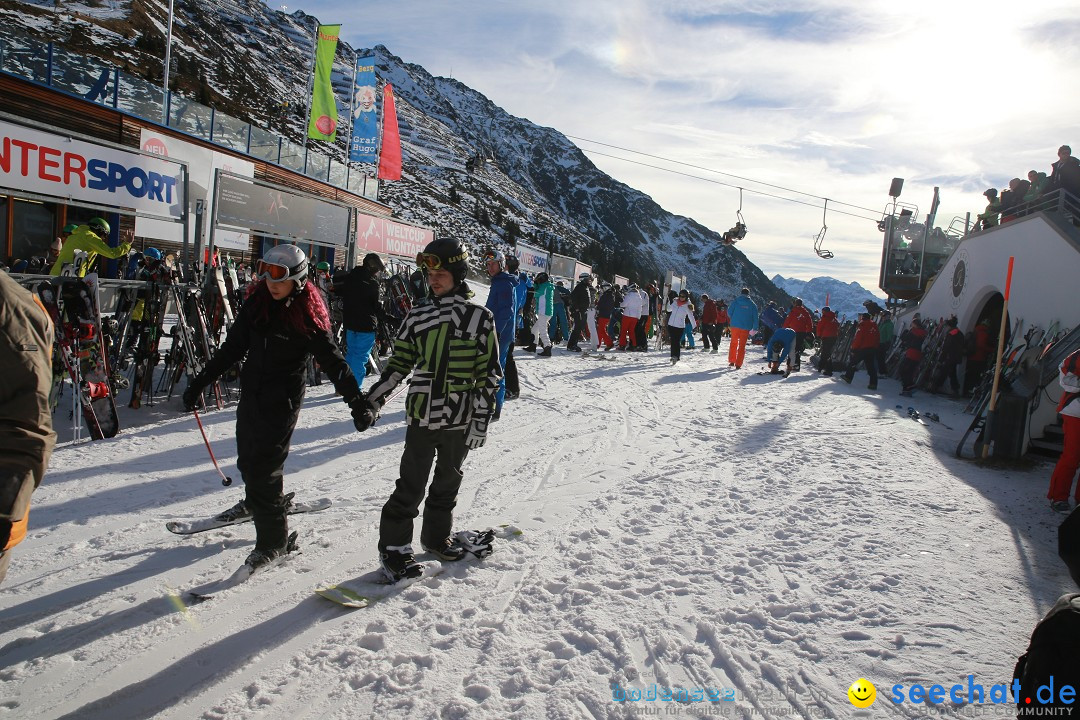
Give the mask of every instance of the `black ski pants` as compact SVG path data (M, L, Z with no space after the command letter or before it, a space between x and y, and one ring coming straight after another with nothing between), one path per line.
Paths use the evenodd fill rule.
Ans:
M379 549L411 544L413 536L413 522L419 514L419 506L427 490L421 534L421 543L436 548L450 535L458 491L463 477L462 465L469 451L465 444L466 428L430 429L410 422L406 432L405 445L400 463L399 475L394 492L384 505L381 513ZM433 461L435 465L434 476L429 489L428 481Z
M258 393L245 390L237 410L236 436L237 450L237 465L245 484L245 501L252 514L256 532L256 549L266 551L284 548L288 533L283 486L283 468L290 449L291 439L298 418L301 401L284 397L264 398Z
M578 347L580 341L587 330L587 321L586 310L574 310L572 314L572 319L573 329L566 347L570 348Z
M832 375L834 370L833 353L837 339L836 337L821 338L820 354L818 365L819 371L826 375Z
M899 372L904 391L911 391L915 389L916 377L921 361L905 357L901 361L899 368Z
M637 341L636 349L646 350L648 346L648 340L646 331L646 327L649 316L647 315L642 315L638 320L635 329L635 337Z
M670 345L670 355L672 359L676 360L680 359L681 353L681 342L686 328L682 328L668 325L666 327L668 341Z
M519 395L520 390L519 385L519 380L513 353L515 348L515 344L511 343L507 353L504 371L505 387L506 393L515 396Z
M846 373L846 376L850 382L858 368L859 363L864 364L870 379L870 384L876 384L878 379L876 363L876 358L877 348L853 350L851 361Z

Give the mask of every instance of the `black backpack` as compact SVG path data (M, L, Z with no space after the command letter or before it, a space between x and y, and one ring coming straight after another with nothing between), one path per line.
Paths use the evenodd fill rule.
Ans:
M1080 702L1080 659L1077 654L1080 649L1080 593L1062 595L1044 618L1037 624L1032 634L1027 651L1018 659L1013 676L1020 681L1020 694L1017 700L1017 719L1022 720L1038 714L1055 714L1042 710L1046 708L1075 708ZM1069 685L1075 691L1068 702L1062 702L1061 689Z

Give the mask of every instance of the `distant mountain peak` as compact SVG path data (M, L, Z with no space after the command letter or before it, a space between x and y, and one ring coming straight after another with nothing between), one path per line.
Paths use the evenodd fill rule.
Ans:
M866 289L856 282L846 282L827 276L819 276L807 281L794 278L785 278L777 273L771 280L774 284L792 296L799 296L809 308L817 310L826 305L826 298L830 307L839 316L853 317L857 313L863 311L863 303L870 298L884 305L885 300L882 296Z

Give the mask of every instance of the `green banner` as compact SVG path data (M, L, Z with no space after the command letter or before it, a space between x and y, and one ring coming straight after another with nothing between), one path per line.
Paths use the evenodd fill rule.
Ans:
M318 30L318 37L316 49L313 91L307 138L329 142L335 142L338 120L338 113L336 100L331 81L331 73L341 25L319 25Z

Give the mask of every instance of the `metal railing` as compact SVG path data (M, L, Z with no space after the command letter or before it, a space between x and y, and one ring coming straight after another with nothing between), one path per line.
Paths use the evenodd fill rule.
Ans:
M165 93L163 88L126 73L97 59L79 55L52 43L36 39L0 25L0 71L159 124L164 116L167 126L186 134L288 169L366 197L375 197L378 182L345 163L265 129L217 111L174 92Z

